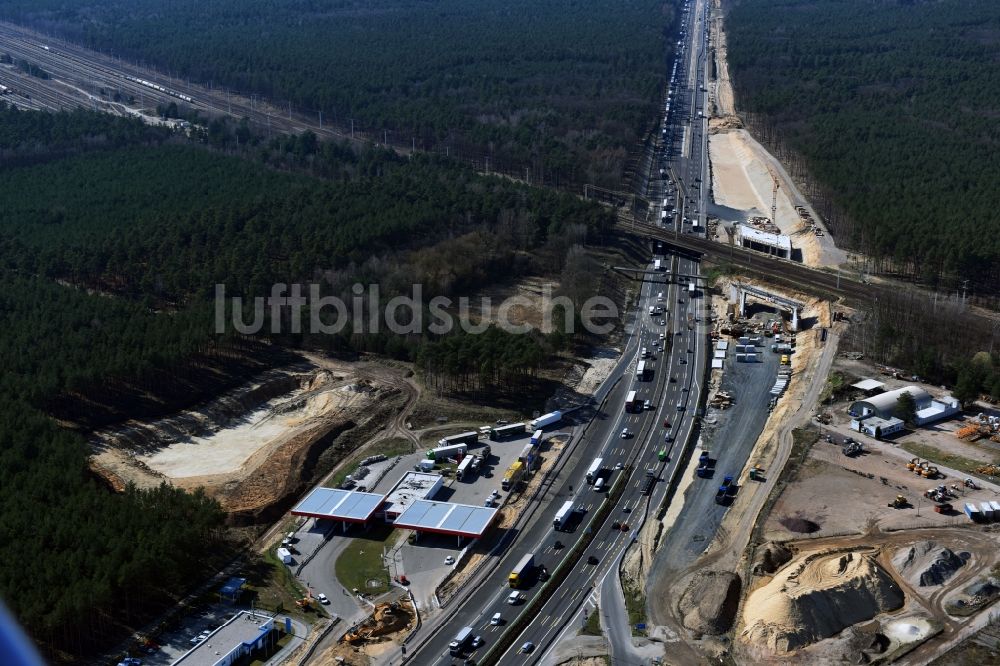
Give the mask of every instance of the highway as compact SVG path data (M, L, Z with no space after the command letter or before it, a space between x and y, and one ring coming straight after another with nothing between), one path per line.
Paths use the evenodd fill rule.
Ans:
M485 640L481 646L462 655L478 662L546 584L537 580L522 592L526 598L516 606L509 603L508 575L524 554L533 553L535 562L552 572L588 529L595 536L563 581L498 659L494 652L489 659L501 664L541 663L563 633L577 630L584 610L593 611L599 586L602 594L616 593L619 558L633 542L645 516L661 505L670 479L678 470L684 448L690 446L705 370L708 340L698 322L707 315L698 286L692 298L686 275L698 275L698 262L689 255L655 255L668 270L662 279L654 273L643 282L637 311L633 314L624 359L608 381L621 380L580 444L581 458L568 471L539 517L498 562L491 575L456 608L449 611L448 621L410 656L417 663L454 663L447 645L463 626L470 626ZM691 37L705 32L706 3L701 0L683 17L688 45L679 50L671 107L659 139L643 160L640 194L657 201L681 199L674 216L653 229L666 238L673 234L687 239L704 233L707 193L699 184L707 180L707 120L697 113L702 110L707 41ZM593 525L593 516L606 495L596 491L584 479L591 460L601 456L608 486L631 469L623 494L602 525ZM582 510L569 532L554 530L552 520L567 498ZM633 389L639 402L650 401L652 409L630 412L625 409L626 398ZM641 381L635 374L639 360L654 367L650 381ZM658 480L649 496L643 494L648 469ZM499 612L504 623L493 626L491 617ZM629 650L629 645L612 645L613 653ZM664 177L674 173L683 174L676 182ZM521 648L529 642L533 647L529 655ZM657 313L657 308L667 308L666 316ZM694 210L684 215L689 204Z

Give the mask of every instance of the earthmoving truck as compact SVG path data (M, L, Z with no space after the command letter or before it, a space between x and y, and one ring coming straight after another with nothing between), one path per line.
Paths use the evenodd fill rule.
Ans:
M517 588L525 584L533 568L533 554L528 553L521 559L509 575L508 581L511 588Z

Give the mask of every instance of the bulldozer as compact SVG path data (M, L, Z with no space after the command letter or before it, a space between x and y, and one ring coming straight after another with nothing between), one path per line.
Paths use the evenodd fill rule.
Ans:
M897 509L901 509L906 508L909 504L905 496L901 495L897 495L894 500L887 505L888 507Z

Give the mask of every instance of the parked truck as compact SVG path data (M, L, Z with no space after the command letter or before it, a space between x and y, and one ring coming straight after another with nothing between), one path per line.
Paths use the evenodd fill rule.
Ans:
M466 455L456 469L456 480L463 480L473 475L472 466L477 459L477 456Z
M526 473L526 467L523 462L517 461L512 464L505 473L501 483L501 486L504 491L510 491L516 488Z
M529 553L524 556L510 573L508 579L509 586L516 589L526 584L534 566L533 554Z
M541 416L538 418L531 421L529 426L532 431L551 425L555 424L561 421L562 415L562 411L554 411Z
M475 445L478 441L479 433L475 431L469 431L440 439L438 443L439 447L443 447L461 444L469 446Z
M524 435L526 430L525 423L521 422L492 428L490 430L489 438L492 440L497 441L505 439L509 437L519 437Z
M543 434L543 430L537 429L532 436L530 440L530 445L534 447L538 447L542 440Z
M444 446L440 446L430 450L427 453L427 458L436 461L442 461L452 457L466 454L468 450L468 445L463 443Z

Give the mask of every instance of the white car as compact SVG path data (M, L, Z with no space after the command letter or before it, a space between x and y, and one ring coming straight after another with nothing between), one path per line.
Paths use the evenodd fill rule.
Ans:
M621 432L620 437L623 439L627 439L630 435L630 431L626 428L624 428Z
M620 462L616 463L616 464L614 468L615 470L619 470L623 469L623 464Z
M317 596L318 601L322 604L325 605L329 605L330 602L326 595L320 592Z
M454 557L449 555L445 558L444 563L447 565L451 565L455 563L455 559Z
M499 626L502 622L502 616L500 612L496 612L491 618L490 623L493 626Z

